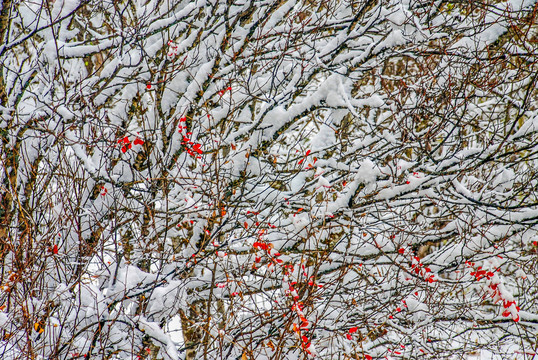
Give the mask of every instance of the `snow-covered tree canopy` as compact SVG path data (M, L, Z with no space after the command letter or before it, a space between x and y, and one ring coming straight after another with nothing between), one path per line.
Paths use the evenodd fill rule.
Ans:
M4 0L0 2L0 256L0 358L11 359L470 359L481 354L523 359L537 352L538 314L538 62L538 6L536 0L432 1L410 0Z

